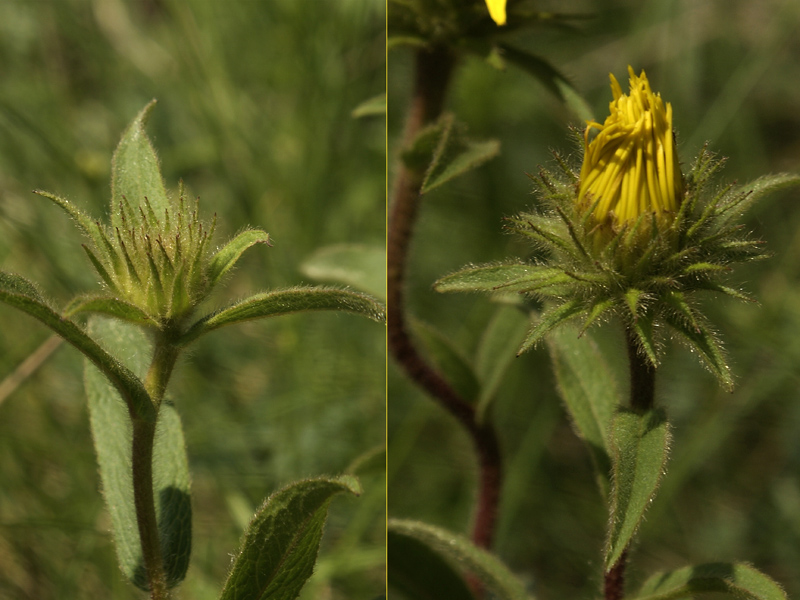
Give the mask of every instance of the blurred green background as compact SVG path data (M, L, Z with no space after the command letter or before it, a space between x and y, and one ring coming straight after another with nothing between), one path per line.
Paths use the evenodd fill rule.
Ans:
M695 563L732 560L749 561L782 583L791 597L800 596L800 392L800 191L771 196L750 211L746 225L775 254L770 260L737 269L730 280L760 299L756 305L707 296L703 304L726 345L737 382L735 392L727 395L686 349L669 341L657 384L657 402L666 408L674 428L671 456L666 477L632 553L629 580L633 591L649 573ZM608 75L612 71L627 90L627 65L646 70L653 88L673 105L682 163L689 165L705 141L729 160L721 180L746 182L768 172L800 170L800 4L794 0L731 0L636 2L623 0L527 3L538 10L595 15L574 21L571 29L544 27L514 34L508 41L546 58L571 78L602 122L611 98ZM424 197L411 254L408 299L410 313L440 328L471 358L497 306L481 296L435 294L430 287L436 279L465 265L532 255L529 245L502 232L501 219L536 205L526 172L535 172L538 164L551 164L550 147L577 156L567 126L580 125L536 80L512 67L502 73L474 56L462 62L449 93L448 108L469 125L474 139L499 138L503 145L500 158ZM595 487L588 453L575 436L556 395L545 347L515 360L491 412L502 438L507 474L495 551L526 580L538 598L590 598L598 595L607 512ZM389 361L389 516L420 519L464 533L468 528L475 484L474 458L470 442L447 415L415 389ZM389 165L395 165L411 77L411 51L401 48L389 52ZM622 335L608 324L593 332L616 367L623 387L626 364Z
M354 242L383 248L385 221L385 121L381 116L353 119L352 109L385 90L385 7L380 0L283 0L227 2L211 0L3 0L0 13L0 268L31 278L62 307L75 294L97 288L97 279L80 247L81 235L63 212L29 191L38 187L68 197L100 219L107 216L111 155L123 129L151 98L159 99L147 129L160 155L167 187L174 190L181 177L207 217L218 213L218 242L250 224L270 231L275 247L249 251L217 301L221 304L256 291L314 281L302 275L301 264L322 246ZM383 443L385 416L385 334L382 326L349 314L320 313L285 317L226 330L199 342L178 368L172 389L184 424L193 479L194 543L191 566L180 596L189 599L217 598L245 522L267 494L297 478L343 472L353 460ZM6 599L141 598L119 572L101 496L82 388L82 361L76 350L63 346L0 404L0 597ZM364 496L334 500L316 575L306 587L304 598L373 598L383 591L385 481L380 457L361 472ZM42 325L0 305L0 381L50 335Z

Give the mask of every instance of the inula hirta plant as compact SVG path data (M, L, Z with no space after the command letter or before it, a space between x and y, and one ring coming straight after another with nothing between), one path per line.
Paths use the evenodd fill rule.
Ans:
M661 331L671 330L694 349L726 388L734 383L717 337L694 303L695 293L708 290L747 300L747 295L724 282L734 263L765 258L762 243L749 235L738 221L748 207L766 193L798 181L795 175L767 176L747 185L714 185L711 178L725 162L704 149L684 175L678 160L671 105L652 91L644 71L638 76L630 69L630 92L626 95L611 74L612 102L605 123L588 122L584 135L584 157L579 171L557 153L558 173L542 169L532 178L539 192L540 208L509 219L509 228L528 238L543 257L532 264L518 261L469 268L441 279L436 286L439 291L480 291L495 294L523 293L545 302L545 308L519 351L532 349L548 332L569 321L578 322L580 332L613 315L620 318L635 350L653 368L660 364Z
M734 264L766 258L763 244L751 236L739 221L750 205L767 193L800 182L799 175L769 175L746 185L714 183L712 179L724 162L704 148L691 165L680 165L671 104L652 91L647 76L629 69L629 91L626 95L611 74L612 101L604 123L588 120L582 137L583 155L579 169L556 152L557 172L542 169L533 178L538 194L538 207L508 220L510 229L532 241L534 260L472 266L438 280L438 291L477 291L505 297L521 294L541 304L519 353L532 349L547 336L559 389L579 435L587 441L610 515L605 548L603 590L605 600L681 598L712 590L749 598L786 599L778 584L748 565L735 563L699 565L653 575L635 595L627 595L623 585L629 547L664 474L671 435L665 409L655 405L655 374L662 357L664 339L671 334L691 347L727 390L734 382L717 336L697 305L699 292L712 292L746 300L749 296L724 281ZM604 357L582 336L593 324L613 319L622 324L630 365L630 398L627 404L615 396L613 377ZM554 329L573 322L576 327L555 333Z
M93 438L120 566L126 577L154 600L167 600L186 574L191 551L192 531L190 478L180 418L166 387L183 348L199 337L218 328L248 320L310 310L343 310L383 322L384 307L371 297L347 290L319 287L299 287L263 292L217 310L200 312L246 249L258 244L270 245L270 236L263 229L247 228L219 247L214 239L216 216L206 221L200 214L199 200L189 201L181 184L176 196L168 193L161 176L157 156L143 128L154 101L142 110L123 135L113 157L110 224L91 218L71 202L48 192L38 192L66 210L89 241L83 247L103 286L100 292L79 296L62 310L55 309L30 282L17 275L0 272L0 300L38 319L81 351L87 359L85 379ZM337 492L359 493L360 485L354 477L347 475L298 481L271 495L253 517L219 598L296 598L313 568L330 499ZM71 318L80 313L91 313L86 328Z

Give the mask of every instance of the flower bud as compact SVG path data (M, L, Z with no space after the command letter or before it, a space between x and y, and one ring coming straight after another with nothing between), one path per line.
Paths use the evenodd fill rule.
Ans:
M610 103L610 114L602 125L589 120L585 133L585 153L580 175L578 205L581 210L591 210L593 219L600 224L610 224L614 230L634 225L642 215L655 214L657 224L668 224L680 206L683 192L682 178L674 141L672 125L672 106L652 91L644 71L637 77L629 65L630 91L628 95L624 94L613 74L609 75L614 100ZM590 143L589 136L592 128L599 131Z

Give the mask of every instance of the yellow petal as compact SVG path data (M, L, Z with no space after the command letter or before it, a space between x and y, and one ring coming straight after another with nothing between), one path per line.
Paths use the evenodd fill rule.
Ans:
M486 4L490 15L497 25L506 25L506 0L486 0Z

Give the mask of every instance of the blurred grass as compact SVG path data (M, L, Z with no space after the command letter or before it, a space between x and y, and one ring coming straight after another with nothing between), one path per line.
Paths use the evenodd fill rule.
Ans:
M98 284L80 247L81 236L61 211L29 192L38 187L70 198L100 218L107 215L111 154L124 127L153 96L159 100L148 129L161 158L166 185L174 190L181 177L206 214L219 214L220 240L249 224L268 229L276 245L247 254L220 303L263 289L312 282L300 275L299 264L323 245L353 242L384 245L384 121L379 116L354 120L350 111L385 89L384 3L369 0L238 2L163 0L13 0L0 3L0 267L33 279L58 305ZM384 332L380 326L349 315L309 314L251 324L201 340L179 367L172 387L182 414L193 478L194 550L182 598L216 599L248 515L273 489L300 477L343 471L353 460L384 441ZM100 493L82 389L82 361L75 351L64 346L0 406L0 597L12 599L141 598L119 573ZM384 478L375 469L363 473L364 497L334 501L317 573L303 594L309 598L375 597L383 590ZM8 308L0 306L0 379L9 373L49 335L44 328Z
M686 350L671 342L657 386L658 401L667 409L675 430L668 473L631 555L631 590L651 572L701 562L736 559L750 562L782 582L791 598L800 594L800 404L798 394L800 355L800 207L797 190L769 198L752 211L746 226L766 242L774 258L737 270L731 279L759 298L759 305L709 298L704 304L725 342L738 383L734 394L725 394ZM654 89L673 104L682 163L689 164L704 142L729 160L722 179L747 181L767 172L800 171L800 40L800 4L785 0L634 3L626 0L536 4L537 9L597 14L578 25L576 33L542 29L518 35L513 42L549 59L572 78L602 119L611 98L607 73L626 79L627 65L646 70ZM503 145L500 158L425 198L412 250L408 299L412 314L438 327L472 356L495 307L483 297L435 294L431 282L463 265L530 255L530 247L502 232L501 218L535 205L526 173L550 162L549 148L573 151L566 129L570 118L542 86L517 70L498 72L474 57L460 65L447 106L469 125L476 139L498 137ZM503 438L507 477L495 550L528 581L538 598L588 598L598 595L606 512L594 484L588 453L575 437L555 394L548 356L542 348L515 361L491 414ZM469 440L391 364L389 371L389 515L422 520L466 532L472 504L475 472ZM411 73L408 51L389 53L389 161L395 160ZM614 327L605 326L595 333L620 374L626 369L622 339Z

